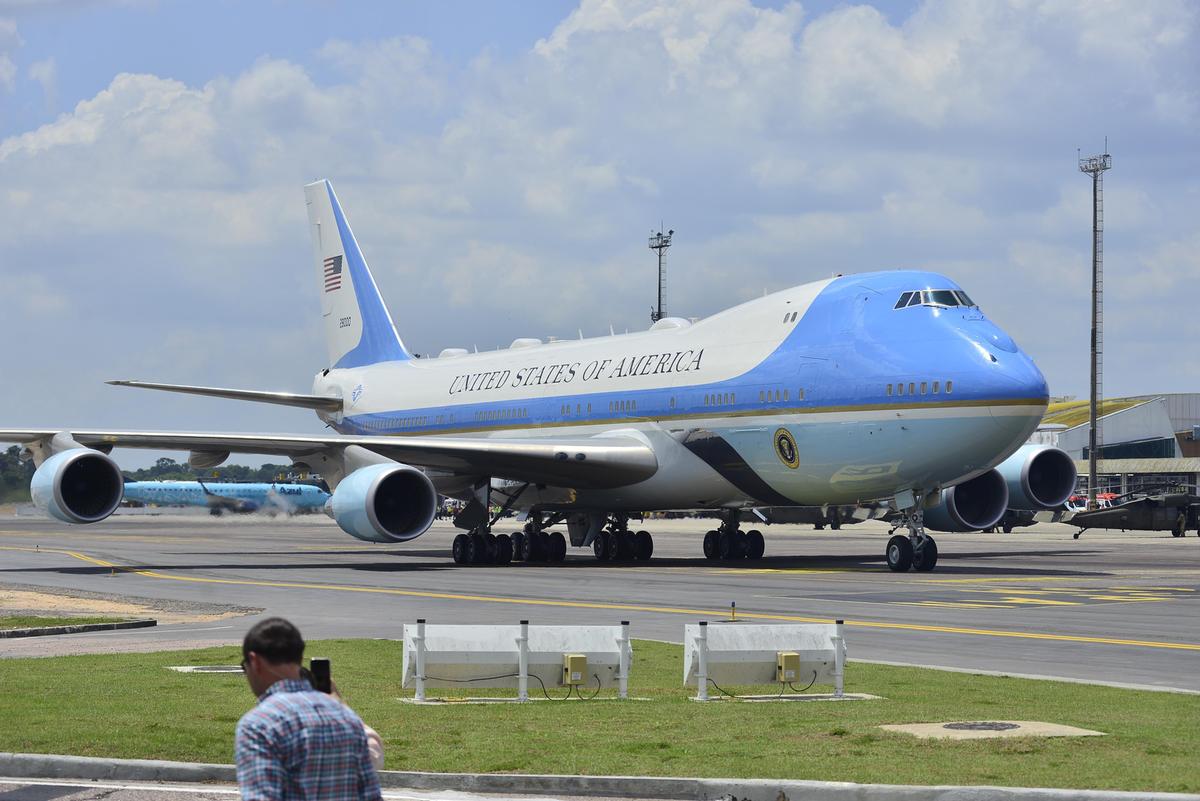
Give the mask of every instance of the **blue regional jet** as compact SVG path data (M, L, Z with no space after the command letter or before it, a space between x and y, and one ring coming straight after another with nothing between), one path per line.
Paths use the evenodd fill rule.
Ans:
M464 501L453 546L454 562L473 564L563 560L568 542L606 561L646 560L654 553L650 533L630 530L629 519L652 510L715 510L724 521L704 537L703 554L712 559L761 558L765 545L761 531L740 529L743 511L843 505L891 508L905 531L887 540L885 560L893 571L934 569L937 545L927 531L988 529L1010 508L1053 508L1068 498L1076 479L1072 462L1062 450L1025 444L1049 402L1046 381L1035 364L952 279L937 273L907 270L864 273L806 283L738 305L696 322L667 316L643 332L568 341L515 340L509 348L479 354L448 347L435 358L414 358L400 338L330 183L322 180L305 188L328 365L316 374L311 395L125 381L118 384L312 409L336 434L318 436L57 429L0 430L0 441L20 442L37 466L31 489L35 503L60 521L89 524L107 518L123 498L121 473L108 454L114 446L188 450L193 467L214 467L235 451L286 456L302 469L320 472L334 490L328 510L344 532L362 540L387 544L412 540L430 528L442 494ZM524 529L509 535L492 529L511 510L525 516Z
M205 506L216 517L226 511L237 513L265 512L292 514L323 510L331 495L316 485L252 482L155 481L131 481L124 484L124 500L162 506Z

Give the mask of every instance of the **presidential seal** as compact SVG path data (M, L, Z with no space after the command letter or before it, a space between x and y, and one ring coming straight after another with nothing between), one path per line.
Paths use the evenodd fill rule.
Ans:
M798 468L799 464L798 452L795 440L789 431L785 428L780 428L775 432L774 439L774 444L776 452L781 461L788 467L792 469Z

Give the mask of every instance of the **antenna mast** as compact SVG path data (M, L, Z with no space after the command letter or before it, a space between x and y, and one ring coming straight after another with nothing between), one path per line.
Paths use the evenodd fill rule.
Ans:
M663 305L663 297L665 285L664 262L665 251L672 245L673 229L664 234L660 227L659 232L650 234L648 248L657 251L658 271L658 284L657 307L651 311L651 323L661 320L664 316Z
M1103 351L1103 173L1112 167L1112 160L1108 152L1106 137L1104 154L1079 158L1079 171L1091 175L1093 183L1092 287L1091 368L1089 415L1090 419L1089 446L1088 510L1097 508L1097 452L1102 443L1099 426L1099 407L1102 397Z

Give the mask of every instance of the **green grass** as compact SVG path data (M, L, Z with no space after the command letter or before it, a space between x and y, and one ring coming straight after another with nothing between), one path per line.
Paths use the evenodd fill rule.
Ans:
M1090 414L1089 401L1068 401L1050 404L1043 419L1043 423L1063 424L1069 427L1073 427L1088 421ZM1144 399L1117 398L1101 401L1098 411L1099 416L1111 414L1144 403Z
M12 615L10 616L0 616L0 630L49 627L58 626L124 622L126 618L94 616L32 616Z
M883 695L887 700L838 703L694 703L681 685L680 647L637 641L631 691L652 701L416 706L398 702L399 643L371 640L311 642L307 653L332 657L335 677L350 704L384 736L389 770L761 777L920 784L984 784L1200 792L1200 697L851 663L847 670L847 689ZM0 751L231 762L234 725L254 701L239 674L181 674L163 669L170 664L237 664L237 647L179 652L0 660L5 725L0 728ZM925 741L877 729L879 724L960 720L1025 719L1055 722L1108 732L1106 737L958 741Z

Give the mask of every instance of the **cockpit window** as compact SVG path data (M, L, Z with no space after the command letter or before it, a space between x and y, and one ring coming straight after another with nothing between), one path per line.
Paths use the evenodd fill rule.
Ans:
M916 290L902 293L894 308L898 309L913 306L922 305L946 307L976 307L976 305L966 293L960 290L945 290Z

